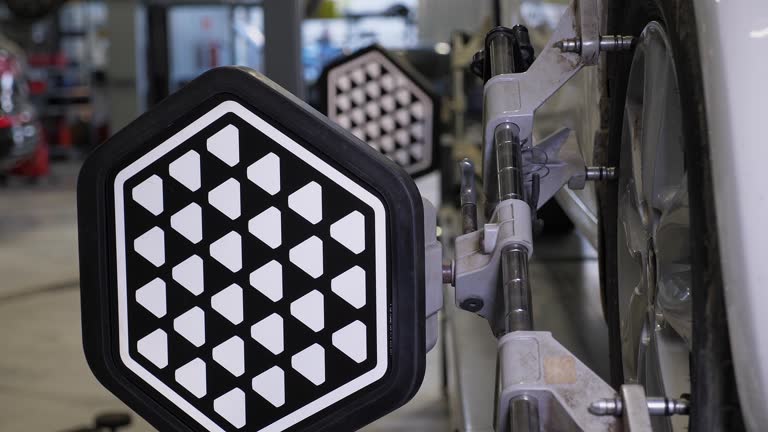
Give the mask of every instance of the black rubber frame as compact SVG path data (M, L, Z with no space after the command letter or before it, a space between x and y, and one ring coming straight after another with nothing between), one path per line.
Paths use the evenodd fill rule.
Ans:
M77 192L83 333L84 351L90 367L101 383L154 426L163 431L204 431L204 429L170 402L166 401L125 368L119 360L116 331L116 284L114 246L113 184L116 173L131 162L211 108L211 103L229 99L237 101L266 120L381 199L387 214L388 270L390 285L389 323L390 347L389 368L383 378L366 388L338 402L294 426L289 430L305 431L354 430L400 407L414 395L423 380L425 365L425 331L423 206L420 195L412 179L396 164L366 145L302 101L254 71L246 68L224 67L207 72L138 118L94 150L85 162L79 176Z

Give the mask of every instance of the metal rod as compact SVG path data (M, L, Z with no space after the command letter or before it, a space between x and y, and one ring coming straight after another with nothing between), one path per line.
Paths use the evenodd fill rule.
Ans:
M505 333L533 330L532 302L528 271L528 251L523 245L510 245L501 252L501 260L505 317L504 318Z
M459 164L461 175L460 200L462 215L462 224L463 232L466 233L477 231L478 224L477 217L477 192L475 184L475 172L473 163L468 159L464 158Z
M528 394L524 394L515 397L510 400L509 413L509 428L511 432L540 432L538 403L537 399Z
M593 166L585 167L585 180L590 181L615 180L617 179L617 172L615 167Z
M512 34L501 31L496 31L491 37L489 44L489 62L491 71L490 75L491 77L502 74L514 73L515 67L513 54L514 42Z
M605 35L600 36L599 45L599 49L604 52L611 51L628 51L632 49L634 44L634 37L630 36L616 35ZM577 53L581 53L582 47L582 40L579 38L572 38L570 39L566 39L555 42L554 47L559 49L563 52Z
M443 264L442 269L442 282L445 284L449 284L453 285L454 283L454 273L453 264L451 263L449 264Z
M690 400L682 398L678 399L673 399L662 397L647 397L646 402L648 409L649 415L654 416L688 415L690 411ZM611 398L607 399L600 399L590 404L588 411L594 415L601 416L611 415L609 416L621 416L623 413L623 404L621 398Z
M494 139L496 150L498 185L498 202L508 199L515 199L524 200L524 180L522 166L522 157L518 126L513 123L505 122L496 127L494 134Z
M511 245L502 251L501 257L502 285L504 300L504 327L505 333L522 330L532 330L533 326L530 287L528 276L528 250L523 245ZM498 192L499 202L509 199L525 200L521 147L519 141L519 129L514 123L502 123L496 128L494 136L497 160Z

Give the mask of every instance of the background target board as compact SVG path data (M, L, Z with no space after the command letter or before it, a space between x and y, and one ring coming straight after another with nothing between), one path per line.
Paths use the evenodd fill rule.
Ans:
M322 77L325 103L324 109L329 118L398 164L410 174L415 176L434 170L436 163L437 144L436 133L438 114L436 99L416 71L388 54L383 48L374 45L340 59L326 67Z
M247 101L221 94L202 103L143 147L120 158L104 186L111 196L105 203L114 217L109 222L110 266L109 298L98 298L84 285L84 314L105 299L109 304L99 315L113 329L109 343L85 342L91 363L102 363L106 352L115 359L106 378L98 365L94 369L105 384L121 396L124 380L148 398L137 401L141 415L178 430L239 431L319 430L324 425L369 422L408 399L416 376L423 374L423 359L403 362L391 341L398 340L408 347L419 339L394 329L393 311L404 311L411 332L423 331L423 322L411 307L398 306L397 300L407 298L400 281L387 270L403 266L393 261L391 235L398 222L390 217L386 197L291 131L282 129L268 113L247 107ZM374 390L405 373L411 384L391 395L376 395ZM361 155L358 159L387 170L388 163L342 134ZM220 72L246 84L265 86L262 79L236 69ZM381 401L380 414L354 411L364 400ZM295 111L328 128L324 118L297 105ZM286 96L264 87L262 91L284 103ZM162 400L145 415L140 407L151 401ZM407 267L420 263L413 250ZM418 279L406 283L416 287ZM412 207L415 217L421 208Z

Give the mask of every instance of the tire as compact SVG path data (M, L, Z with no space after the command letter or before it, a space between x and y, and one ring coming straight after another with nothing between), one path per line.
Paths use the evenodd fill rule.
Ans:
M691 431L744 431L736 388L727 327L716 225L704 97L692 0L618 0L608 3L608 34L630 34L637 37L649 22L658 21L663 25L670 40L682 108L682 124L690 215L691 274L692 298L692 338L690 358L691 390L691 411L689 427ZM624 383L619 312L617 241L619 182L602 183L597 186L599 259L601 288L608 327L612 385L617 388ZM595 149L595 164L607 166L619 166L625 100L632 57L632 53L608 53L606 66L609 95L609 136L605 145Z

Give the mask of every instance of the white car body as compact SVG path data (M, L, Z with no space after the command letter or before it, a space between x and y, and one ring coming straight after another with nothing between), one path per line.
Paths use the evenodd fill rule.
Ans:
M703 74L710 149L719 241L732 352L743 415L749 430L761 430L768 422L768 339L760 335L768 326L768 240L768 225L762 219L768 212L768 195L762 175L768 155L768 146L763 135L768 117L768 5L765 0L694 0L701 64ZM557 122L575 127L577 144L588 164L592 162L592 148L599 121L600 69L587 67L539 112L548 120L560 114ZM593 188L580 191L561 190L556 198L592 244L597 244L597 212ZM539 138L552 128L545 123L537 134Z
M768 212L768 196L762 176L768 154L764 136L768 96L768 2L761 0L744 0L733 2L695 1L695 7L704 83L716 211L730 336L738 388L745 420L750 430L761 430L768 422L768 339L760 335L768 328L768 297L764 291L768 282L768 241L768 227L762 219Z

